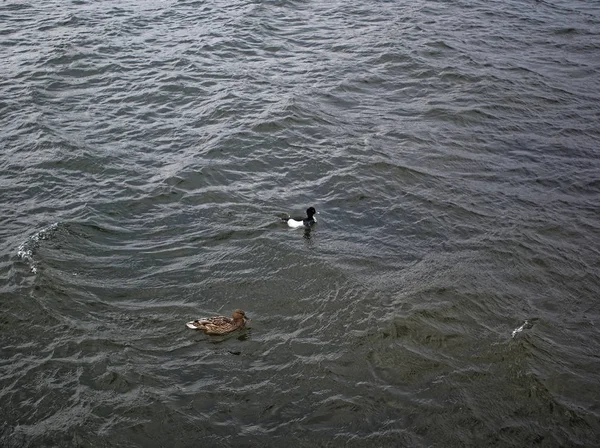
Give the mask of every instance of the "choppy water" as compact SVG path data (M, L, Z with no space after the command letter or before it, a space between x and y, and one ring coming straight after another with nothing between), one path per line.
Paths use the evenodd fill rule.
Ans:
M0 445L5 446L408 446L597 446L600 439L600 260L600 4L585 0L439 1L75 1L15 2L0 3ZM183 327L191 319L241 307L253 320L251 329L228 337L208 337ZM289 230L276 221L287 213L300 213L311 204L321 212L311 232Z

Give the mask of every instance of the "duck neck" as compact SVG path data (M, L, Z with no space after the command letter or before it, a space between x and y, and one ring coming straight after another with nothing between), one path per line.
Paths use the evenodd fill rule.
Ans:
M234 318L234 324L236 327L240 327L244 325L244 323L245 323L243 318Z

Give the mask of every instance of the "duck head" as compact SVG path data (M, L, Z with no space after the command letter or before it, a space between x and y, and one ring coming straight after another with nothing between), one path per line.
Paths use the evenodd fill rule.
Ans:
M310 219L314 216L313 215L317 213L314 207L309 207L306 211L308 219Z
M249 320L246 316L244 311L240 309L237 309L233 311L232 316L235 322L241 320L245 323Z

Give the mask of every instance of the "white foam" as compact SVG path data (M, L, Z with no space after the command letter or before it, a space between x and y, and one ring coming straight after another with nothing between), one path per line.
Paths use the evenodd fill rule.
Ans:
M46 239L49 237L50 232L54 231L58 226L58 223L54 223L44 228L30 237L18 247L17 252L17 256L29 264L31 269L31 273L37 273L37 267L35 261L33 257L34 250L37 246L39 241Z
M521 326L517 328L512 331L512 337L513 339L516 335L517 334L523 331L523 329L525 329L529 323L528 319L527 321L526 319L525 321Z

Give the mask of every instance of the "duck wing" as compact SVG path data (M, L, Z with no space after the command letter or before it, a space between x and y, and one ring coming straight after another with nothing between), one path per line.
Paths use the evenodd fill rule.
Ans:
M287 215L289 216L280 218L282 221L286 222L290 220L290 219L296 221L302 221L309 218L306 217L308 216L290 216L289 214Z
M223 316L215 316L217 317L206 318L202 318L186 323L186 327L193 329L198 329L206 331L213 330L219 328L224 328L229 326L233 326L233 319Z

